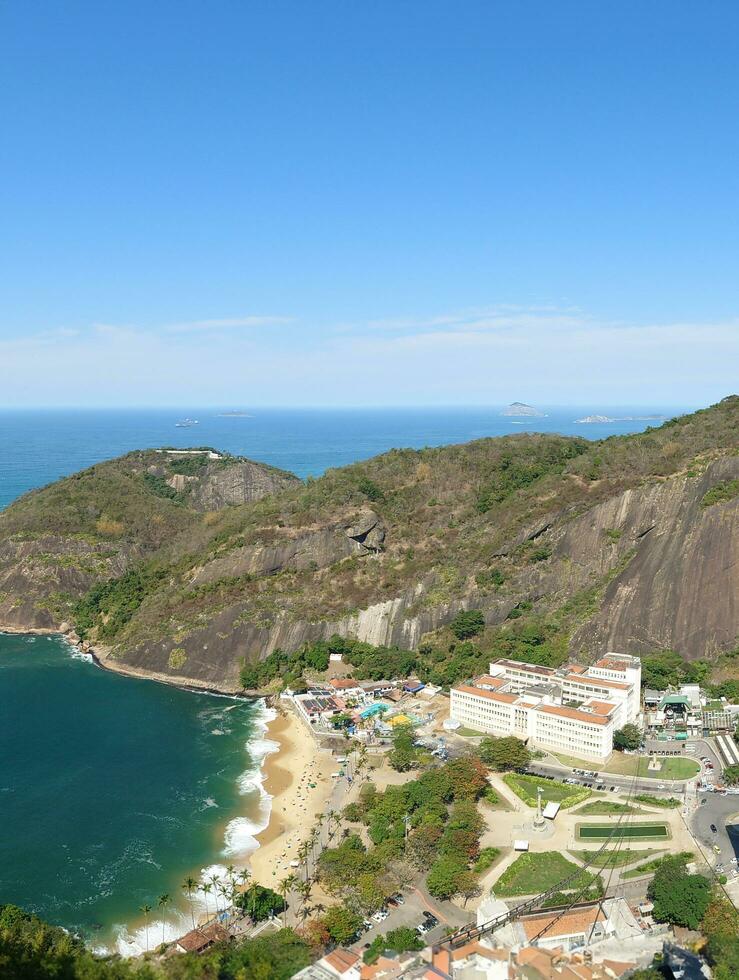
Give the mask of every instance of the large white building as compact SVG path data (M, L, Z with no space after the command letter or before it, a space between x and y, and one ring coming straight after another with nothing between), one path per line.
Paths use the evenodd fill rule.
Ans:
M571 664L555 669L508 660L499 660L490 664L490 673L477 678L473 683L455 686L450 693L450 717L469 728L497 735L514 735L536 746L580 758L597 761L604 761L612 753L614 731L638 718L641 666L638 658L609 654L589 668Z

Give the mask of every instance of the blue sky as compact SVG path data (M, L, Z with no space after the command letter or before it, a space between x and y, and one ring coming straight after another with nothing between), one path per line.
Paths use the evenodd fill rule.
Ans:
M739 66L736 59L739 5L734 2L459 0L314 0L196 0L69 0L56 4L3 0L0 11L0 404L392 404L501 403L516 399L549 404L706 404L736 389L739 376Z

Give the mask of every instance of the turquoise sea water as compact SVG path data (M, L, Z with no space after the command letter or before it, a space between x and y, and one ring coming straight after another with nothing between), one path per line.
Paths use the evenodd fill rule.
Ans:
M57 637L0 635L0 759L0 902L13 902L59 924L78 930L96 944L126 948L124 925L139 917L138 909L145 903L156 907L158 895L168 893L183 907L182 879L207 867L239 860L253 843L251 834L264 826L269 807L260 790L260 764L269 745L263 741L265 713L259 704L196 693L113 674L78 656ZM181 933L175 914L168 932ZM161 925L151 930L161 940Z
M244 856L254 844L253 834L267 823L270 803L261 789L260 765L266 751L264 711L256 705L184 691L108 673L73 655L58 638L0 635L0 902L12 901L86 935L94 943L133 950L145 943L142 930L132 937L126 930L144 903L155 906L158 895L167 891L183 903L180 885L185 875ZM304 478L397 447L421 447L526 431L558 432L596 438L645 429L649 421L578 425L573 420L588 414L639 415L657 411L633 406L613 410L599 405L551 410L546 418L514 419L499 416L500 408L348 410L251 410L248 417L226 418L213 409L105 411L0 411L0 509L22 493L97 462L140 447L209 445L288 469ZM182 933L189 921L183 916L167 925L168 936ZM175 422L184 417L199 418L198 426L177 429ZM657 410L668 417L681 410L667 405ZM151 938L162 936L159 924L152 924Z

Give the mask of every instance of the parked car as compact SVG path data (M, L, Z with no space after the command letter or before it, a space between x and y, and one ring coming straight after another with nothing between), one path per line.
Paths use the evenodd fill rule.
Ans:
M432 914L428 912L424 912L424 916L426 924L428 928L432 928L436 927L439 923L439 919Z
M715 824L711 824L710 827L711 832L714 834L715 834L718 832Z
M415 931L421 935L425 935L431 928L424 922L417 925Z
M393 899L397 905L402 905L405 903L405 899L402 893L398 892L392 896L392 900Z

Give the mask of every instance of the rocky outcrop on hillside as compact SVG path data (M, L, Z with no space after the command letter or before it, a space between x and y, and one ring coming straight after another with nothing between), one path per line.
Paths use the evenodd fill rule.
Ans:
M292 529L273 529L270 543L250 545L232 549L226 557L214 559L198 570L191 580L196 586L214 582L226 577L245 576L270 576L282 571L314 571L328 567L348 557L375 554L381 552L385 536L385 529L376 514L369 510L365 510L345 521L340 521L324 527L297 532Z
M238 459L225 467L216 462L209 463L200 475L193 477L185 477L176 474L172 479L182 481L180 486L175 485L177 489L188 487L190 506L199 511L218 511L225 507L243 504L258 500L265 496L299 484L299 479L292 474L248 460Z

